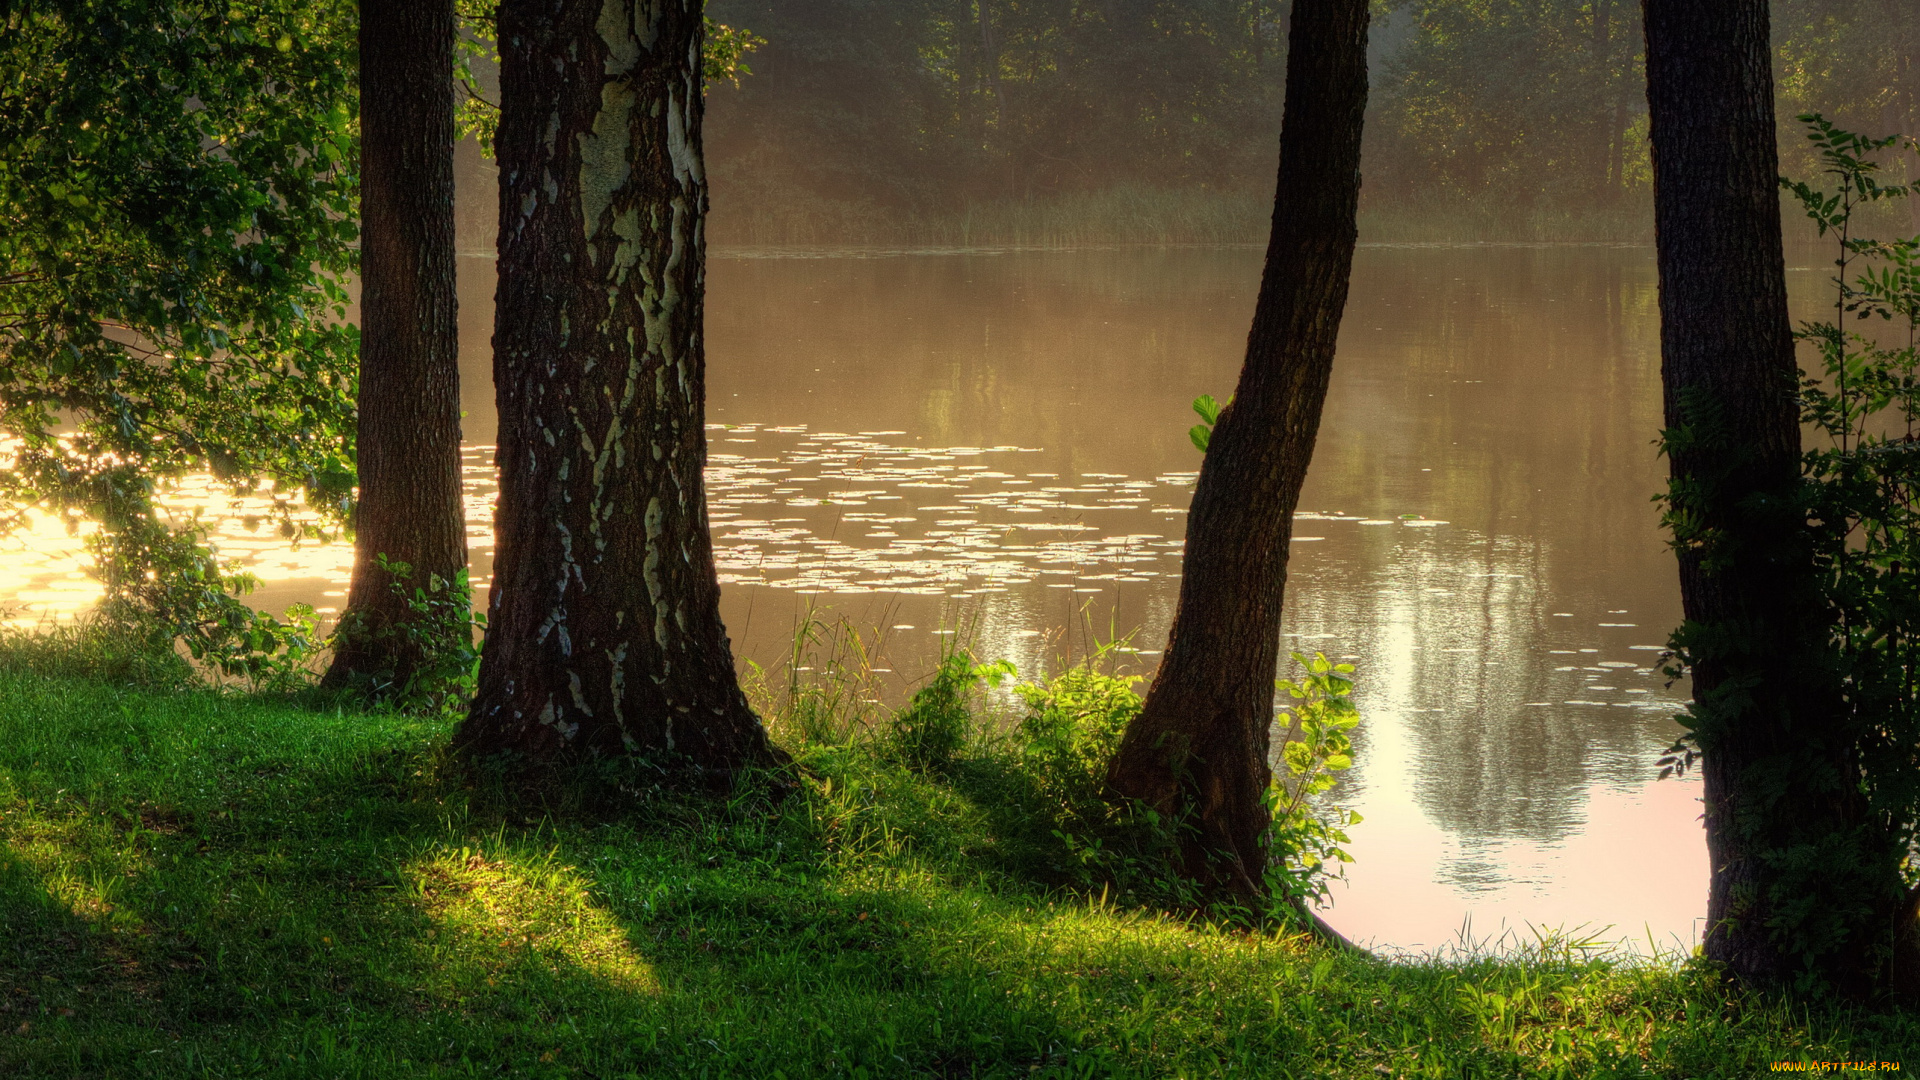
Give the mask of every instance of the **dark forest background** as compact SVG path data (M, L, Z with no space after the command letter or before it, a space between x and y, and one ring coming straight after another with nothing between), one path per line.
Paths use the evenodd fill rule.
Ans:
M1260 239L1269 214L1285 68L1289 0L710 0L710 16L765 38L738 86L720 82L710 91L707 152L715 181L714 238L724 243L1207 241ZM1379 0L1372 35L1372 89L1364 153L1363 231L1375 239L1643 239L1651 234L1640 14L1638 0ZM1793 116L1814 109L1867 133L1920 133L1920 4L1910 0L1778 0L1773 4L1783 169L1801 176L1812 170Z

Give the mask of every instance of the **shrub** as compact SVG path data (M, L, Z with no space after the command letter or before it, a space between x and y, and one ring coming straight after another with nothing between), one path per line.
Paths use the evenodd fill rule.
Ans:
M172 651L175 641L216 680L236 680L252 691L288 691L311 684L315 660L324 646L317 633L318 615L306 604L291 605L283 621L251 607L242 598L258 586L258 579L221 560L206 543L206 529L195 519L179 529L151 514L130 514L88 540L105 592L97 619L110 637L128 641L144 638L153 656Z
M1351 745L1346 733L1359 724L1359 715L1351 699L1353 665L1332 663L1321 653L1310 659L1296 652L1294 657L1307 671L1301 680L1279 680L1275 685L1292 699L1290 728L1281 748L1280 765L1267 796L1270 815L1266 883L1276 905L1297 909L1327 895L1329 882L1342 876L1342 865L1353 860L1339 845L1350 842L1344 829L1363 820L1357 812L1315 801L1335 785L1338 773L1352 767Z
M1201 906L1202 897L1177 866L1178 830L1186 825L1164 819L1148 806L1110 801L1106 786L1106 767L1144 702L1134 689L1140 677L1110 674L1099 667L1103 653L1042 683L1026 683L1015 689L1028 707L1018 729L1022 739L1015 766L1019 808L1044 864L1082 888L1109 888L1143 901L1188 909ZM1270 862L1265 879L1272 901L1265 912L1226 912L1231 916L1291 920L1324 895L1351 857L1340 847L1349 841L1344 829L1362 820L1356 812L1326 804L1323 798L1352 760L1348 734L1360 721L1351 699L1353 666L1294 654L1306 673L1299 679L1275 683L1292 702L1280 715L1290 726L1280 745L1275 778L1268 794Z
M473 610L468 570L461 568L450 579L431 572L422 577L411 564L379 554L375 560L394 594L404 602L409 616L374 629L349 613L338 628L336 636L375 643L389 664L384 670L350 675L346 688L370 706L382 706L401 712L455 718L464 714L477 686L481 649L478 639L486 631L485 615Z
M974 705L980 684L996 688L1003 679L1016 673L1013 663L1004 659L981 664L962 648L950 645L943 653L932 679L914 694L907 706L892 717L887 738L888 748L896 757L916 768L935 771L949 769L974 735Z
M1126 728L1141 709L1142 701L1132 688L1140 676L1117 676L1101 672L1090 662L1066 670L1045 683L1022 684L1015 689L1029 709L1019 725L1024 742L1020 752L1021 764L1039 804L1036 809L1046 816L1054 828L1083 833L1108 823L1113 809L1105 799L1105 772Z

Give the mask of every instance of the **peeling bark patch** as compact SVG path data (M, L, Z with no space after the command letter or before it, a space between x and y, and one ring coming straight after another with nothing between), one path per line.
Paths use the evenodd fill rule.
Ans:
M624 712L624 701L626 686L624 669L629 644L622 642L618 648L607 653L610 670L609 685L611 708L623 745L631 752L638 748L638 744L628 729Z
M689 126L686 101L670 91L666 105L668 133L667 144L676 179L683 189L690 189L703 180L703 169L698 155L693 152L687 136ZM680 206L676 200L676 212Z
M592 717L593 713L584 696L582 681L577 671L569 671L569 687L574 704L586 717Z
M623 81L610 81L603 86L601 108L594 118L591 131L577 136L581 161L579 174L582 223L586 239L591 242L600 231L600 223L618 190L626 184L630 176L631 120L634 97L632 87ZM587 250L589 259L593 259L595 248L589 243Z
M659 499L655 497L649 500L644 517L646 544L643 571L644 580L656 613L654 635L657 643L664 651L668 646L667 620L670 611L660 573L661 555L659 542L664 530L664 512Z
M604 72L608 76L624 76L638 64L643 48L650 50L657 36L657 16L651 3L631 4L626 0L602 0L595 30L608 49ZM639 15L641 25L635 27L634 15Z

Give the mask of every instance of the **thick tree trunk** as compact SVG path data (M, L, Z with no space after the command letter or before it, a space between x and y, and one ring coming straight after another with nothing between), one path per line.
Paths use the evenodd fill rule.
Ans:
M719 601L704 494L703 222L709 198L702 156L701 3L697 0L506 0L500 7L502 114L497 144L502 188L495 358L501 482L491 613L478 693L457 742L474 753L512 752L534 760L579 752L670 757L721 773L777 757L737 683Z
M1129 727L1108 771L1112 791L1198 827L1183 850L1186 873L1217 888L1244 894L1264 893L1270 741L1280 622L1292 518L1313 450L1347 292L1355 239L1362 123L1367 91L1367 0L1297 0L1292 11L1278 184L1271 237L1245 361L1234 400L1221 415L1203 463L1189 515L1180 600L1166 653L1139 717Z
M1899 895L1895 858L1867 818L1852 757L1853 739L1830 658L1829 617L1815 578L1802 500L1796 366L1785 291L1766 0L1644 0L1662 324L1663 381L1684 625L1679 635L1691 665L1711 873L1705 944L1707 954L1747 981L1769 982L1807 975L1858 988L1873 976Z
M355 514L356 556L350 593L327 682L338 686L360 676L404 682L420 659L420 638L400 631L413 614L376 559L405 563L413 570L407 590L435 575L450 581L467 563L460 479L460 430L455 291L452 88L454 19L452 0L422 0L418 3L364 3L359 33L362 130L361 364L357 438L360 496Z

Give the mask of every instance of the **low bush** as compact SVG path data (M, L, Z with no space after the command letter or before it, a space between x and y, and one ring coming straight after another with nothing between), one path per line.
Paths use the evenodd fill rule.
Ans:
M1259 912L1208 900L1180 871L1177 860L1179 822L1167 820L1148 807L1112 799L1106 785L1106 769L1128 726L1141 710L1137 676L1114 672L1110 646L1051 676L1012 687L1021 708L1011 730L997 730L980 716L984 692L1014 671L1008 663L980 663L961 648L949 647L929 682L870 741L845 744L851 754L869 747L880 758L925 775L922 784L949 791L953 799L971 807L992 833L991 862L1000 873L1027 883L1158 910L1197 911L1255 926L1273 920L1296 926L1350 858L1340 846L1360 816L1323 800L1352 758L1346 734L1359 720L1351 701L1351 666L1295 655L1305 671L1301 679L1277 684L1292 701L1270 798L1270 905ZM887 835L911 844L916 834L896 820Z
M923 770L944 771L951 768L959 756L985 730L976 720L980 688L992 689L1017 672L1009 661L977 662L964 648L950 644L944 650L933 675L890 720L884 741L884 749L909 765Z
M383 670L350 673L341 688L370 706L456 718L463 716L477 686L485 615L474 610L468 572L464 567L449 578L430 573L423 575L408 563L381 555L374 557L379 570L389 579L389 586L405 606L407 617L390 625L369 628L349 612L336 630L336 639L370 643L389 663Z

